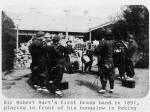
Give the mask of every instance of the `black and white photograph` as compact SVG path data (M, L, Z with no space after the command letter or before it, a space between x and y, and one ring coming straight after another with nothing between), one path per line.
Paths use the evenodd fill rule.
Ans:
M149 12L147 7L142 4L134 4L130 5L126 4L115 4L107 3L103 5L100 0L2 0L1 21L1 42L2 48L1 52L2 60L2 71L1 75L2 89L2 95L9 99L84 99L88 98L101 99L113 99L132 98L134 99L143 98L147 96L149 89Z

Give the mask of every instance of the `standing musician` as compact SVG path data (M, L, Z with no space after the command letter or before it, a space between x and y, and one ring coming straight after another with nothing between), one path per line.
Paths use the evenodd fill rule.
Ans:
M133 60L135 54L138 46L137 45L136 41L134 39L133 35L129 34L128 35L128 40L129 44L127 49L126 58L126 71L128 78L127 76L128 79L126 80L133 80L133 78L135 74Z
M126 57L126 52L128 47L128 43L124 40L118 40L116 41L115 42L114 47L114 51L113 55L114 63L115 67L117 67L119 72L120 78L122 80L126 79L125 78L126 66L126 61L125 63L126 59L125 61Z
M51 91L52 92L56 94L61 96L62 95L62 91L60 89L61 83L63 76L65 64L65 58L64 54L66 53L66 50L64 46L63 46L59 43L60 39L60 37L58 36L54 36L52 40L52 44L51 45L47 47L48 55L48 59L49 73L49 77L47 77L47 82L49 83L53 83L54 85L52 86L54 86Z
M47 62L46 53L47 53L45 44L43 43L44 35L46 33L39 31L41 32L38 32L35 39L33 39L33 41L29 47L29 50L31 54L32 60L32 64L31 62L30 68L32 72L32 76L31 79L34 86L35 87L40 87L42 86L43 88L44 84L44 80L46 79L44 79L47 75L48 71L47 66Z
M122 81L123 80L133 80L134 75L135 75L133 62L132 60L137 48L137 44L133 38L133 36L129 34L128 35L128 40L122 40L118 41L115 43L115 47L113 47L117 49L114 49L114 63L117 68L118 66L119 73Z
M93 53L93 54L97 56L98 64L98 73L100 73L100 69L101 59L101 52L100 51L102 46L103 46L105 38L103 37L99 42L98 46L96 47Z
M111 40L111 33L112 32L108 31L106 33L105 41L104 39L102 43L104 44L98 46L96 49L98 52L99 53L95 53L101 56L100 63L101 61L100 66L100 79L102 86L102 90L101 88L98 92L103 94L104 93L106 92L106 88L107 80L109 80L110 88L110 92L111 94L114 90L114 69L113 54L113 50L114 42L115 41ZM96 52L95 50L94 52Z

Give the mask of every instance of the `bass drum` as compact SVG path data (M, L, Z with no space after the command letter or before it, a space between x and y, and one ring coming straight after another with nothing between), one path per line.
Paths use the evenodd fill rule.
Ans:
M66 69L68 73L74 73L72 72L79 69L79 65L78 56L74 54L70 54L68 57L66 65Z
M78 57L74 54L71 54L69 55L70 63L75 63L73 62L78 61Z

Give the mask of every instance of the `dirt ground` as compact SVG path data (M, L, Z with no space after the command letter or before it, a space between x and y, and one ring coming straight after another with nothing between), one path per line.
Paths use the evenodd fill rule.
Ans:
M93 74L95 73L88 74L79 72L77 73L70 74L64 73L63 80L69 82L69 89L62 91L64 92L64 96L61 98L141 98L147 95L149 86L149 69L135 69L136 74L135 76L136 84L135 88L130 88L124 87L121 85L121 81L119 79L115 79L115 90L112 94L107 92L104 94L100 94L97 92L101 87L100 81L98 80L97 75ZM59 98L59 97L54 95L51 93L44 92L42 91L38 91L32 88L28 83L28 81L29 77L26 77L26 75L30 74L30 70L28 69L24 70L16 70L13 72L8 74L8 75L17 76L24 76L21 80L18 80L12 81L16 83L13 85L11 85L11 88L3 88L2 92L5 97L12 98L35 98L39 99L52 98ZM7 81L2 80L2 86L5 86L5 83L3 83ZM109 84L107 84L107 90L109 90ZM94 82L95 80L95 84Z

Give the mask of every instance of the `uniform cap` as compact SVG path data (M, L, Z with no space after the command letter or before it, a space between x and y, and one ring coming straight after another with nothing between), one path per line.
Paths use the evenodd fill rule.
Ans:
M52 40L52 41L56 42L60 41L60 37L58 36L54 36Z

